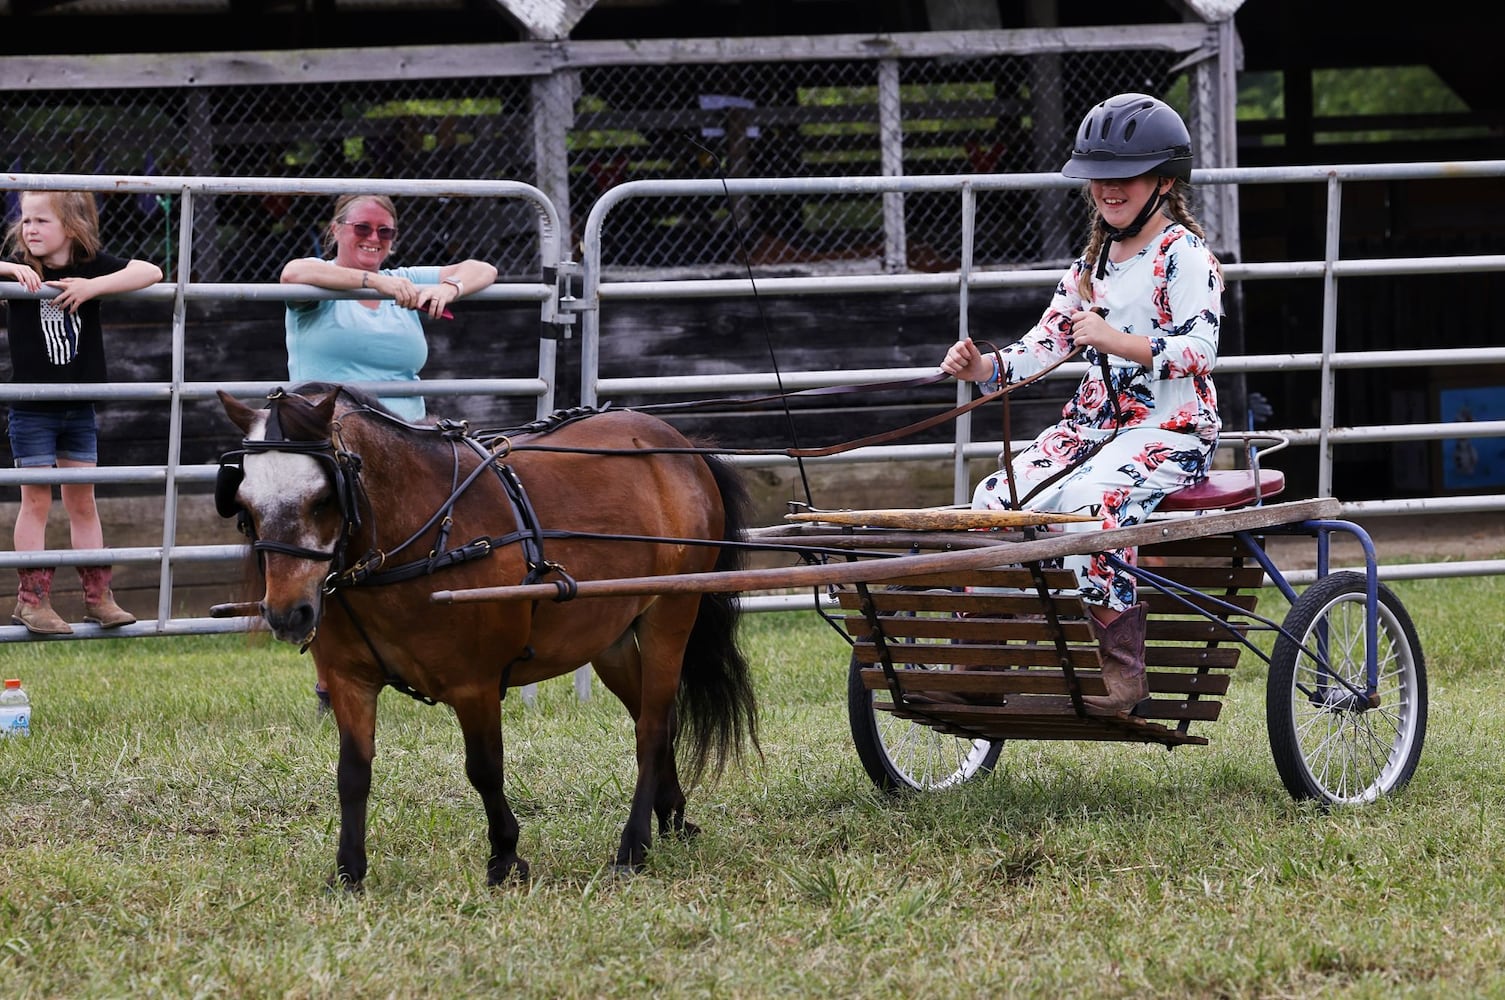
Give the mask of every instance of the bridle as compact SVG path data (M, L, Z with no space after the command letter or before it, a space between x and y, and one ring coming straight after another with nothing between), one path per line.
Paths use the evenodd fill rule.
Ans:
M235 519L239 531L251 540L251 548L257 554L259 567L265 572L264 553L271 552L316 562L330 562L331 570L325 588L344 568L346 551L350 540L362 524L361 509L370 507L359 477L361 456L341 447L338 426L328 439L313 441L288 440L283 436L280 418L280 403L291 395L279 388L268 395L270 402L264 434L261 439L242 439L241 448L221 455L215 485L215 506L220 516ZM323 468L331 483L341 517L341 525L334 548L327 551L259 537L249 512L235 500L243 477L245 456L269 453L295 454L310 458Z

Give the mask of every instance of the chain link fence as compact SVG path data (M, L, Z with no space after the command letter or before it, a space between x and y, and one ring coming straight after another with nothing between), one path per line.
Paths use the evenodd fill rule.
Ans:
M1003 54L962 49L938 56L702 61L653 60L553 70L569 96L567 122L553 121L536 75L443 75L366 81L165 87L95 86L70 90L0 88L0 132L10 139L10 172L255 177L512 179L534 183L557 200L577 233L596 197L616 184L637 179L749 176L792 177L1057 171L1069 152L1069 134L1089 105L1112 93L1137 89L1164 96L1192 118L1200 114L1183 51L1154 48ZM955 269L961 248L960 203L948 196L822 196L731 200L685 199L636 204L614 216L604 239L603 265L616 273L796 268L817 273L879 263L891 270ZM220 196L195 211L194 279L204 281L273 282L287 259L317 253L331 206L327 198ZM505 276L537 278L537 217L518 203L442 198L402 204L394 263L446 261L472 256L493 261ZM1066 259L1081 239L1085 216L1069 192L991 192L980 197L974 247L978 267ZM173 197L105 194L100 197L105 243L113 252L152 259L172 275L178 265Z
M7 94L0 127L16 139L10 169L14 172L259 177L508 179L532 175L531 143L517 138L529 134L526 82L505 79L227 88L52 91ZM195 279L240 282L275 281L287 259L319 253L332 206L331 199L278 196L219 196L196 211ZM524 206L498 201L433 199L401 205L400 238L393 264L475 257L492 260L510 274L537 276L537 217ZM172 196L104 195L99 199L104 243L114 252L151 259L171 275L177 264L177 217Z
M604 190L624 180L671 178L862 176L1056 171L1069 155L1068 126L1039 120L1030 93L1041 75L1036 64L1051 56L902 60L892 85L893 105L885 108L884 63L873 61L614 67L584 74L572 141L571 204L578 217ZM602 239L605 266L656 270L702 267L819 265L886 262L883 196L824 195L804 198L774 197L747 204L688 199L625 209ZM1083 221L1069 193L992 193L980 197L975 252L979 265L1003 265L1061 257L1079 236ZM1078 56L1055 77L1072 83L1051 105L1084 110L1106 95L1101 81L1118 79L1161 94L1174 86L1170 53L1119 52ZM960 202L954 195L911 195L903 199L903 268L932 271L956 269L961 245Z

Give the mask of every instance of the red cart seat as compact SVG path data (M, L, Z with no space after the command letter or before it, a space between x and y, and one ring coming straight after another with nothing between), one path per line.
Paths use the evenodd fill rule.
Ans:
M1191 511L1213 509L1229 509L1248 506L1275 496L1284 490L1286 480L1282 471L1269 469L1259 469L1257 484L1254 470L1215 470L1194 485L1169 494L1156 508L1159 512Z

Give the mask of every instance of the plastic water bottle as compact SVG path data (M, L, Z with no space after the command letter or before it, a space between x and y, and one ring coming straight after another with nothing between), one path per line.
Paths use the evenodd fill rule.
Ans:
M0 738L16 736L21 737L30 735L29 723L31 711L29 697L22 688L20 679L5 679L3 691L0 691Z

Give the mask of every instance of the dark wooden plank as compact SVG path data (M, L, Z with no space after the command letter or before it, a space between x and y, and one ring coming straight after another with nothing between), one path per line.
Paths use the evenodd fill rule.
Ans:
M1181 732L1150 721L1131 718L1105 718L1065 716L1009 716L981 706L943 705L927 706L923 711L905 708L895 709L891 702L875 700L875 708L955 736L1001 740L1011 739L1138 742L1168 745L1207 745L1206 737Z
M1197 538L1185 538L1142 546L1139 551L1141 558L1168 559L1205 558L1230 559L1238 557L1250 557L1250 553L1239 539L1229 534L1219 534Z
M1235 567L1227 563L1214 566L1176 566L1149 568L1150 572L1190 589L1207 592L1217 591L1258 589L1264 580L1264 569L1258 565Z
M918 574L890 582L881 580L870 582L867 587L875 594L878 587L904 592L917 589L964 590L968 588L992 588L1022 590L1034 593L1036 585L1034 577L1028 569L1007 567L998 569ZM1052 569L1041 572L1046 585L1049 589L1074 589L1077 584L1075 575L1069 570Z
M973 695L1068 695L1071 691L1062 671L1043 668L1023 669L971 670L896 670L902 689L917 691L937 691ZM1203 673L1150 669L1147 674L1151 694L1224 696L1230 685L1230 675L1226 673ZM880 666L862 668L860 676L865 688L872 690L889 690L888 675ZM1083 670L1076 674L1081 693L1091 695L1106 693L1099 675L1096 671Z
M1246 592L1234 595L1218 595L1214 597L1203 594L1182 594L1172 597L1142 587L1139 598L1148 604L1150 616L1169 614L1189 615L1198 614L1215 614L1221 616L1227 613L1218 601L1233 606L1244 612L1252 612L1258 604L1258 593Z
M979 645L943 643L893 643L889 648L891 663L950 668L958 666L995 666L1011 668L1035 666L1044 666L1060 670L1060 656L1054 645L1038 644ZM1069 660L1074 670L1096 670L1099 666L1096 645L1077 645L1068 647ZM853 646L853 654L860 663L881 663L881 658L874 643L864 640Z
M923 613L918 615L884 617L881 630L888 640L935 641L954 641L980 644L1025 643L1054 643L1057 626L1068 644L1094 644L1096 639L1086 619L1058 619L1056 628L1040 616L1013 618L958 617L948 614ZM1242 622L1230 622L1227 626L1204 617L1170 618L1150 616L1147 623L1147 642L1152 646L1169 642L1192 643L1237 642L1236 636L1247 634L1251 626ZM849 635L871 640L871 623L864 616L852 615L841 619Z
M1174 668L1219 669L1230 670L1235 667L1241 655L1243 647L1235 644L1214 647L1182 646L1146 646L1146 665L1152 668Z
M1068 695L1021 693L997 695L997 701L985 701L980 704L955 707L974 707L986 709L992 715L1008 717L1027 716L1078 718L1074 705ZM1198 721L1207 722L1216 721L1221 712L1221 702L1209 699L1199 700L1158 698L1152 697L1140 703L1135 718L1155 720ZM905 693L923 697L927 689L906 690Z
M1147 622L1146 638L1149 644L1172 641L1185 642L1211 642L1236 641L1235 636L1246 635L1250 628L1246 622L1229 622L1227 627L1204 617L1188 618L1174 618L1150 616Z
M919 640L966 642L981 645L999 645L1009 642L1053 642L1055 632L1044 619L1027 620L979 619L948 617L917 617L903 616L882 619L882 632L888 641ZM1080 644L1096 642L1085 620L1060 622L1061 631L1068 642ZM859 638L872 639L871 623L864 617L850 617L843 620L848 633Z
M914 692L941 692L978 696L1069 695L1069 689L1061 670L1022 669L1006 670L942 670L905 670L896 672L902 689ZM862 669L860 676L865 687L872 690L889 690L887 674L879 666ZM1106 693L1099 674L1084 671L1078 675L1082 693L1094 695Z
M1231 675L1225 672L1213 673L1190 673L1182 671L1174 671L1150 669L1147 674L1151 694L1193 694L1201 696L1222 696L1226 694L1231 684Z
M985 644L893 642L888 645L890 662L913 669L996 666L1005 668L1038 667L1060 670L1060 655L1055 645L1046 643ZM1146 665L1153 669L1235 669L1244 649L1237 645L1222 645L1215 648L1152 646L1146 648ZM1074 671L1097 670L1100 664L1096 644L1068 644L1068 659ZM874 643L862 639L852 649L858 662L877 664L883 662Z

